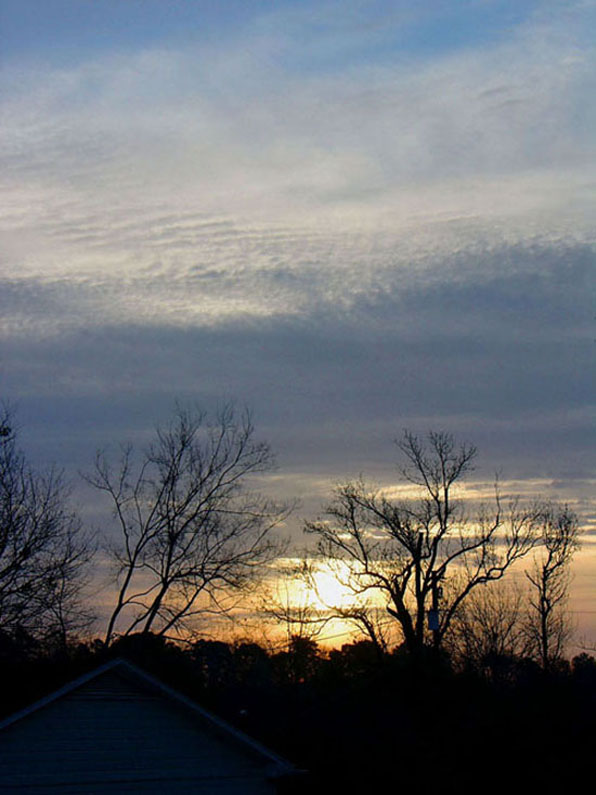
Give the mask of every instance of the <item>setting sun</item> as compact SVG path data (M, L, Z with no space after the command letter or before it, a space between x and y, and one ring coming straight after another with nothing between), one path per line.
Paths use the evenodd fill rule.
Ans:
M291 608L308 608L312 610L324 612L336 608L344 610L357 605L357 598L348 583L350 574L349 568L347 564L340 565L338 572L336 563L334 569L324 561L301 561L297 559L286 559L280 566L282 575L277 582L278 596Z
M391 634L391 628L387 627L387 616L383 599L374 591L367 593L366 597L354 592L350 585L351 571L348 562L308 559L287 558L280 562L277 575L272 582L271 598L276 607L272 612L285 621L287 631L291 634L301 634L306 627L323 644L337 645L362 636L363 626L357 617L364 612L370 616L374 616L373 621L376 631L387 637Z

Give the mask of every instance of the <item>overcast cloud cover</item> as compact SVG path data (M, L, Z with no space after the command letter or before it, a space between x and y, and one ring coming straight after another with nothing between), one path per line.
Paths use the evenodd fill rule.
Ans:
M333 481L362 472L385 484L394 480L392 441L403 429L446 428L478 444L482 455L481 478L498 468L519 487L572 501L592 527L591 489L594 483L594 235L596 168L596 4L592 2L405 2L210 2L3 0L0 13L5 42L2 70L0 375L3 396L17 405L23 440L37 462L57 461L72 474L90 463L95 449L125 438L141 438L169 413L176 398L197 400L208 408L231 396L253 408L258 429L279 453L275 489L303 499L303 514L316 509Z

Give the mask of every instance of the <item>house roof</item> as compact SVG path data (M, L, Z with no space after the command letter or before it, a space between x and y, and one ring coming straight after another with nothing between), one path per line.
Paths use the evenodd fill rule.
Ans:
M201 792L274 793L275 788L271 780L298 772L289 762L128 661L118 659L109 662L0 722L0 791L55 792Z

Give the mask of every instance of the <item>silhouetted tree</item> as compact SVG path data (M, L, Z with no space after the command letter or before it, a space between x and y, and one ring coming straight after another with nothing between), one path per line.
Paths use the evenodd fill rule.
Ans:
M326 627L333 617L330 611L312 603L311 593L316 594L310 562L306 557L299 560L279 561L275 569L275 577L262 589L260 612L268 621L272 621L275 625L284 627L288 644L295 638L306 638L314 641Z
M445 645L453 660L461 667L478 671L491 676L498 674L509 660L525 656L528 651L524 622L526 611L526 594L516 583L502 580L475 589L460 606L452 621L450 631L445 640Z
M525 626L527 641L534 656L546 671L561 658L567 642L572 635L573 629L570 617L566 609L567 603L569 579L569 566L572 558L579 545L578 535L579 531L577 516L566 506L549 505L545 508L542 526L541 544L526 575L530 585L530 605Z
M273 661L282 682L293 684L302 684L314 675L321 660L320 652L317 642L310 638L295 636L290 639L287 650L274 655Z
M381 609L377 606L372 606L365 603L356 603L347 607L336 606L331 609L331 616L353 626L356 631L356 637L363 636L356 642L365 643L370 643L372 647L376 649L377 656L381 659L387 652L389 647L390 631L387 625L387 614L381 616Z
M386 659L386 652L380 649L378 645L369 640L359 640L352 643L342 645L341 650L330 650L329 659L333 667L340 670L345 677L358 679L371 676L378 670L380 663Z
M327 599L319 587L317 574L321 571L321 562L306 556L298 560L290 561L276 568L277 576L273 585L264 591L261 613L268 619L272 619L278 624L285 626L288 641L297 637L315 640L335 621L350 625L356 637L360 636L372 642L381 656L387 651L390 639L390 631L388 624L392 621L383 609L376 605L369 605L365 599L355 599L346 605Z
M596 664L596 658L586 652L582 652L572 659L571 665L573 674L577 679L590 685L593 693L596 693Z
M257 687L269 686L271 683L271 664L267 651L257 644L252 642L244 642L235 646L233 651L234 663L237 680L242 684Z
M82 532L80 520L68 505L69 489L61 473L52 468L43 474L32 470L18 446L9 411L5 410L0 420L0 631L7 634L23 633L35 639L64 645L70 638L88 627L92 618L83 601L83 592L86 581L87 565L93 553L92 546Z
M200 639L193 644L190 653L203 688L220 688L231 685L234 681L234 662L233 651L229 644L221 641L204 639Z
M272 468L273 457L268 445L254 440L254 429L248 412L238 416L229 405L212 421L202 412L178 408L170 425L157 430L156 441L137 458L130 446L123 448L119 464L114 468L103 454L98 454L94 474L86 479L109 496L120 532L120 541L109 548L116 570L118 586L116 602L108 622L105 640L109 644L116 633L153 632L163 635L189 629L197 616L229 609L229 595L244 592L264 573L265 566L280 554L281 544L270 532L288 513L288 507L271 502L249 488L249 481L255 476Z
M419 490L419 497L395 501L366 486L362 480L339 485L323 519L305 524L305 531L316 536L318 553L332 565L336 562L336 576L357 595L377 592L385 601L387 611L399 624L407 650L417 655L428 642L427 615L431 606L437 607L442 588L441 609L432 611L435 646L441 643L462 603L478 586L500 579L513 563L527 554L539 542L544 512L539 504L525 506L513 499L505 508L496 488L493 506L483 505L471 516L464 502L456 499L456 486L472 468L477 448L467 444L457 445L450 433L430 432L425 442L407 431L397 445L407 462L401 471L406 480Z

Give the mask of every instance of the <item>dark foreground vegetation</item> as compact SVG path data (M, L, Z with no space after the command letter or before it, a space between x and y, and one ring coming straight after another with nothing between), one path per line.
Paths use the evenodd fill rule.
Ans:
M511 657L487 658L482 665L455 670L446 659L430 655L415 662L400 649L384 654L367 641L348 644L337 650L323 651L312 640L295 637L284 651L268 651L252 642L231 644L205 639L183 648L150 633L117 639L108 649L99 641L52 652L37 646L26 637L0 637L1 706L3 717L113 657L125 657L255 737L308 772L297 789L306 792L357 792L398 791L415 786L417 792L430 792L443 785L457 786L460 792L518 790L527 785L547 791L581 782L590 772L596 734L596 659L584 653L548 672L531 660Z

